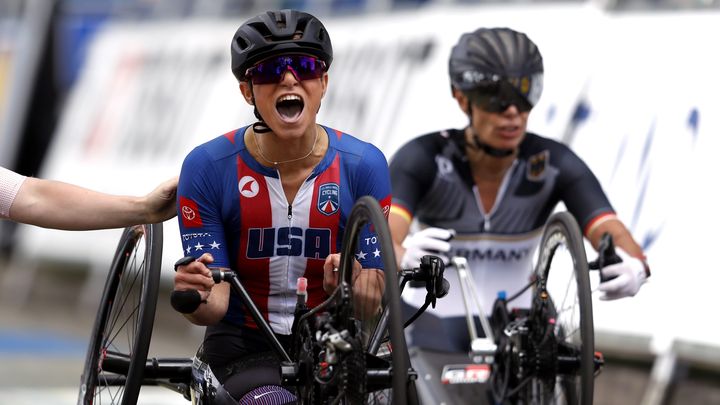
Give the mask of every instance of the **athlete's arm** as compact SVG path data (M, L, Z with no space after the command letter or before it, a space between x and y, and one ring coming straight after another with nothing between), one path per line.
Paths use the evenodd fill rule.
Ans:
M396 257L400 266L406 250L402 245L409 232L414 210L429 190L436 175L437 168L433 154L437 148L436 144L439 134L429 134L411 140L398 149L391 160L389 166L393 195L393 203L389 217L389 225L392 236Z
M597 219L596 223L590 226L587 232L586 236L594 248L597 250L603 234L608 233L612 236L614 244L627 252L630 256L644 260L645 256L641 247L632 236L630 232L626 227L614 214L611 214Z
M391 234L395 253L398 266L401 266L402 259L405 253L405 249L402 244L409 232L411 222L405 214L398 211L398 208L394 205L391 209L389 216L389 227Z
M371 319L380 310L385 287L385 280L384 271L377 269L361 268L360 264L357 260L353 260L353 297L355 313L360 319ZM323 287L326 293L330 295L338 285L339 279L339 272L334 270L340 266L341 254L332 254L327 257L323 267L324 272Z
M612 235L615 245L621 248L631 256L644 259L644 255L640 246L633 238L629 231L616 215L610 203L597 178L587 165L573 152L563 144L555 153L562 155L560 162L561 176L558 183L561 199L583 228L585 236L596 250L604 232Z
M15 221L43 227L68 230L86 230L124 227L136 224L161 222L175 216L175 196L177 184L177 178L165 181L144 197L110 195L63 182L27 177L21 186L10 208L9 218Z
M208 266L222 270L231 271L221 213L218 207L222 205L222 191L216 184L222 184L222 179L217 176L218 172L204 149L196 147L185 159L182 166L178 188L178 221L184 256L199 256L197 260L186 266L178 266L174 281L174 291L197 290L203 301L195 312L185 315L192 323L199 325L211 325L220 321L225 315L228 308L230 291L228 283L215 284Z
M212 325L218 323L224 316L228 309L229 297L229 284L225 282L219 284L215 284L210 270L207 266L213 263L213 259L210 254L204 253L201 257L187 265L181 265L177 267L174 282L174 291L197 290L200 294L202 303L195 312L188 314L184 314L187 319L194 324L204 326ZM220 268L220 270L231 271L228 269Z

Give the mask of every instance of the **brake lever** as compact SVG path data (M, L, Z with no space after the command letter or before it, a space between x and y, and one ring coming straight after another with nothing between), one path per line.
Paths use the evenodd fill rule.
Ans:
M612 235L607 232L602 235L598 248L598 255L597 259L588 263L590 270L599 270L601 283L602 282L610 281L618 276L605 276L602 271L605 267L622 262L622 258L616 253Z
M447 290L445 287L449 288L449 283L445 284L446 281L443 276L444 274L445 264L439 257L431 255L426 255L421 258L420 268L426 280L426 285L425 285L432 307L435 308L437 298L441 298L447 294Z

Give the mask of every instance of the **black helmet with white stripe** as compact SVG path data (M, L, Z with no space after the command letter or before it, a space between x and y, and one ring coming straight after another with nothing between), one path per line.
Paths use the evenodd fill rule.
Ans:
M452 49L449 61L449 73L452 86L464 92L470 91L503 81L507 81L533 106L537 103L542 92L543 82L543 61L537 45L525 34L508 28L480 28L473 32L463 34L456 45Z

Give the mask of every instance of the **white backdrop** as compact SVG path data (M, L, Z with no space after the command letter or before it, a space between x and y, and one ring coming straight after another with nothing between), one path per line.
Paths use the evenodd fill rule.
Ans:
M720 60L715 57L710 38L720 35L717 12L618 16L606 14L588 4L486 7L444 7L388 17L365 17L325 19L335 47L335 61L330 71L330 88L321 108L319 121L377 144L389 156L409 138L438 129L464 126L466 119L451 99L446 65L450 49L461 33L483 26L508 26L526 32L539 46L545 60L546 78L544 94L531 116L530 129L540 134L568 141L597 174L620 215L640 241L645 243L654 275L637 297L610 303L595 302L597 331L651 337L666 343L677 337L714 345L720 344L720 330L706 319L717 305L714 291L720 279L712 256L718 219L712 212L718 205L717 181L711 177L718 140L718 106ZM240 21L187 21L109 26L94 42L88 63L68 103L42 175L113 193L145 194L159 182L178 173L183 157L196 145L252 121L252 110L242 99L229 68L229 41ZM18 242L24 257L87 260L100 269L108 266L119 231L64 232L22 227ZM175 219L165 223L165 276L171 276L170 263L182 255ZM590 111L586 118L573 123L571 119L579 101Z

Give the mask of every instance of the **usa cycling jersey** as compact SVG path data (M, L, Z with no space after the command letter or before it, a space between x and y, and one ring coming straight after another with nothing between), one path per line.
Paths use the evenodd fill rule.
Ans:
M493 207L489 212L485 212L466 157L463 130L448 130L422 136L411 141L397 151L390 164L393 193L392 212L405 216L409 220L416 218L421 227L437 227L456 230L456 235L452 240L449 255L466 257L478 290L483 298L483 309L489 314L498 291L506 291L508 295L515 293L528 283L536 248L539 243L543 226L559 202L563 202L586 232L595 221L614 212L597 179L581 159L563 144L528 132L520 145L517 157L502 182ZM428 310L426 315L444 318L456 317L462 329L464 309L455 270L448 270L445 274L451 285L449 296L438 301L436 308ZM408 289L403 298L416 308L424 303L424 291ZM526 294L513 305L528 305L530 295ZM446 323L442 326L434 325L433 330L457 330ZM422 327L421 322L416 321L414 327Z
M327 256L340 251L345 223L356 200L365 195L375 197L388 215L391 196L387 162L381 151L372 145L339 131L324 127L330 142L325 156L300 187L292 203L287 201L278 170L260 165L250 154L244 142L246 126L228 133L195 148L184 161L178 187L179 221L184 254L198 257L207 251L215 258L211 267L226 267L235 271L256 305L276 333L286 334L290 333L296 299L295 291L297 278L302 276L308 278L308 306L315 306L327 297L322 287L324 262ZM382 268L382 253L374 235L367 226L359 238L359 252L355 255L364 268ZM228 311L223 320L227 323L256 327L237 296L232 291Z

